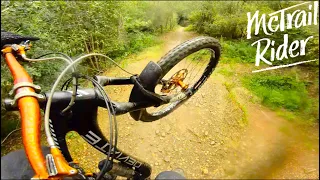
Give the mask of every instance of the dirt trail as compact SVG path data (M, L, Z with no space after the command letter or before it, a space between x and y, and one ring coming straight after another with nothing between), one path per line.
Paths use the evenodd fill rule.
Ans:
M132 119L128 113L117 117L119 129L119 148L137 158L149 163L153 167L152 178L162 171L178 168L183 168L186 178L300 178L319 178L319 158L318 127L312 128L313 137L308 136L305 130L301 130L279 117L273 112L250 102L251 94L241 87L229 89L224 84L230 80L215 71L209 79L191 99L171 114L161 120L150 123L137 122ZM195 35L189 32L185 32L182 27L169 33L162 37L165 42L163 46L151 48L134 57L126 69L139 74L150 60L157 61L168 51L179 44ZM69 144L78 143L77 149L71 149L73 156L89 170L95 170L96 163L105 156L98 152L79 138L68 142ZM113 100L123 102L128 100L132 86L106 87L107 92ZM104 129L108 128L106 110L99 108L99 125ZM123 71L116 69L112 69L104 74L111 76L128 76ZM248 115L247 120L239 104L246 106ZM90 162L85 160L90 158Z

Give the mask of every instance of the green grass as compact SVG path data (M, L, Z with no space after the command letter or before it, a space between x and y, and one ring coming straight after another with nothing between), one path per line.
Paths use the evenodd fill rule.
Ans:
M290 111L301 110L310 107L311 103L310 99L308 98L308 94L305 85L302 81L297 80L295 77L287 75L269 75L265 73L255 74L257 75L247 76L243 81L246 87L252 91L258 96L262 99L262 103L272 108L278 108L282 107Z
M218 68L216 71L216 72L221 74L227 77L229 77L233 76L235 72L231 69L229 68Z
M241 121L239 121L240 125L244 126L245 125L248 123L248 115L247 108L242 104L238 101L236 95L232 92L232 88L236 85L226 82L225 81L224 85L229 93L229 95L228 95L231 100L236 104L241 111L242 111L243 115L241 118Z
M316 100L309 96L307 89L306 84L303 80L299 80L297 77L292 74L258 73L260 74L248 75L243 77L242 80L244 86L250 90L257 96L261 99L261 103L266 106L278 112L278 115L282 116L291 121L299 121L299 119L306 122L315 122L318 118L316 106L315 107Z
M249 90L258 97L258 102L275 111L281 116L290 121L295 121L307 124L319 121L318 98L318 77L315 75L318 71L313 66L307 67L300 67L285 69L278 71L270 71L262 73L252 74L247 71L236 66L233 68L230 66L237 65L242 65L241 67L250 66L246 68L254 67L256 51L256 47L251 46L250 42L239 40L235 41L231 40L225 40L220 37L220 42L222 46L221 62L219 70L217 67L217 72L227 77L232 77L234 82L238 82L238 80ZM270 53L266 53L266 58L270 57Z

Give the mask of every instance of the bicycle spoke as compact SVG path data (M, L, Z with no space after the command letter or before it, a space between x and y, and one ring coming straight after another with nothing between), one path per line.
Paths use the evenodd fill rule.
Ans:
M184 61L185 61L184 65L184 69L187 69L187 58L185 58Z
M191 81L193 81L194 78L197 77L197 76L202 68L202 67L201 65L198 71ZM206 63L206 61L204 61L202 65L205 65ZM203 68L203 70L204 70L204 69Z
M190 72L191 72L190 76L187 78L186 79L186 80L190 78L193 73L193 69L194 71L195 67L197 67L197 66L200 62L199 60L196 65L192 68Z
M188 68L193 62L191 59L189 65L184 69L188 69ZM187 61L189 59L186 58L185 60Z

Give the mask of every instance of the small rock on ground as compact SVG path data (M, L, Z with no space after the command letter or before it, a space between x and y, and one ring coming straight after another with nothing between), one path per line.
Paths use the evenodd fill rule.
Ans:
M207 175L209 172L207 168L203 168L205 169L202 169L202 173L205 175Z

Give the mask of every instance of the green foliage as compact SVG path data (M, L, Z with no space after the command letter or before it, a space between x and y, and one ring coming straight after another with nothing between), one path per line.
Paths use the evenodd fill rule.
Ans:
M269 75L266 73L262 73L244 78L244 84L259 97L262 99L262 103L272 108L284 108L290 111L308 111L311 107L311 101L308 95L304 82L297 79L293 76L279 75Z
M222 43L224 54L226 56L227 62L254 62L256 52L253 50L257 48L254 45L254 48L250 47L252 43L262 38L269 38L276 42L274 48L277 49L279 45L283 43L283 38L284 34L288 34L289 38L289 45L295 40L304 40L310 36L315 36L308 41L306 48L306 55L293 58L284 59L280 61L273 61L273 65L287 64L305 60L319 59L319 26L312 26L297 28L276 32L269 36L265 35L261 27L259 30L259 34L254 36L255 26L251 27L252 37L250 40L246 40L246 42L237 42L240 40L242 41L247 36L247 25L248 21L247 14L250 11L252 16L259 9L259 18L262 14L266 14L280 10L300 3L301 2L273 1L243 1L217 2L207 1L203 2L199 1L200 2L194 2L190 8L191 10L187 19L190 24L187 30L193 30L199 33L219 38L222 37L229 39L238 40L225 43ZM318 60L317 62L305 64L311 66L318 66L319 62ZM270 48L265 57L267 60L271 58ZM308 11L308 6L302 6L298 7ZM266 26L270 17L271 16L266 16ZM273 21L274 25L279 22ZM291 9L292 12L297 9Z
M130 36L130 40L127 48L129 53L131 53L139 51L147 47L149 47L153 45L155 45L156 39L155 41L155 36L151 35L153 34L139 33L137 33Z
M190 14L189 18L190 22L190 26L197 32L207 34L211 36L218 37L222 36L225 37L235 39L245 36L246 31L247 21L246 13L251 11L255 9L255 2L236 1L224 2L211 2L198 2L198 6L195 6L194 11Z
M7 112L1 102L1 137L4 137L13 130L16 129L18 123L19 124L20 123L16 114L11 112L9 113ZM8 92L11 90L12 86L12 78L9 71L6 67L4 63L1 63L1 97L3 98L8 96Z
M253 63L255 62L255 58L256 48L251 46L248 42L244 41L243 40L239 41L221 40L223 41L220 41L222 46L222 59L221 63L231 63L229 62L236 63Z
M214 71L218 73L219 73L227 77L229 77L233 76L235 72L231 69L227 68L218 68L218 69Z
M156 40L156 35L172 30L177 25L177 15L173 2L148 2L92 1L1 1L1 21L2 29L19 34L39 37L41 40L34 43L32 48L28 53L28 57L36 57L49 52L61 52L73 57L87 53L96 52L104 54L119 61L123 57L141 50L144 48L160 43ZM48 62L24 63L22 64L30 74L35 83L41 86L43 91L47 91L62 70L67 65L63 62L59 61L52 61ZM82 73L92 75L105 70L112 64L98 58L92 57L80 64L79 68ZM2 98L8 97L8 93L12 86L12 79L9 71L3 59L1 62L1 92ZM7 121L17 118L13 113L5 111L1 105L1 118ZM11 131L12 127L2 123L2 130Z
M124 26L127 32L131 33L139 31L142 32L147 32L162 33L171 30L176 26L177 22L177 16L174 4L175 2L138 2L135 1L131 2L122 2L123 8L122 7L123 12Z

